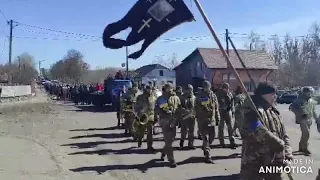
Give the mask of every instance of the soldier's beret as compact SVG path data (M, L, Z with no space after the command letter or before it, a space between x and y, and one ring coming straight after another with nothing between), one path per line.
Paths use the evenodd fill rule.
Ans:
M260 82L258 86L254 92L255 95L260 95L271 94L276 92L276 87L270 82Z

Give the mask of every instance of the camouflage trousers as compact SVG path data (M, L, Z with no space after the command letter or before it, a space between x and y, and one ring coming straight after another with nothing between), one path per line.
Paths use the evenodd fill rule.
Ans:
M287 175L279 173L273 173L275 174L269 173L259 173L260 167L263 167L258 165L257 165L254 167L251 166L247 167L245 165L241 165L240 176L240 180L287 180L286 175L287 177Z
M200 134L202 138L203 144L202 142L202 147L204 154L205 158L210 158L210 145L213 141L215 137L215 126L211 125L208 124L207 120L203 119L198 119L198 127Z
M135 118L135 116L133 114L129 113L125 113L124 116L125 121L124 124L125 131L131 134L132 134L132 128L133 122Z
M299 144L299 149L302 150L307 150L308 148L308 141L310 137L310 128L312 124L312 121L310 120L301 120L300 122L301 136Z
M146 125L139 125L137 128L136 134L136 138L138 142L142 142L142 141L144 137L145 132L147 129L147 147L152 147L153 143L153 125L154 123L149 121Z
M171 162L175 162L174 155L174 151L173 146L172 146L176 136L176 127L171 128L169 124L164 124L166 125L162 125L162 131L164 139L165 144L163 148L163 152L162 153L167 156L168 161Z
M194 136L195 122L195 118L187 118L187 119L180 121L181 125L181 140L182 142L186 140L187 134L188 136L188 146L193 146L194 140Z
M241 119L242 119L241 112L235 112L235 119L233 127L233 133L231 134L236 135L237 134L237 130L240 131L240 127Z
M220 119L221 117L218 127L218 135L220 143L220 144L224 145L224 131L225 123L227 126L228 133L230 144L234 144L235 142L233 135L232 120L232 118L231 111L226 111L220 110Z

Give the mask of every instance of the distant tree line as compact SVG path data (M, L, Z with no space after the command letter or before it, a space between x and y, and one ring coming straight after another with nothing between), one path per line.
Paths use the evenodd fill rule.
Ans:
M289 87L298 86L315 86L320 85L320 78L319 74L320 64L320 27L319 23L314 23L310 28L308 35L301 37L296 37L288 35L281 39L281 38L275 35L271 40L262 40L261 36L254 32L251 32L249 36L249 45L245 45L248 49L257 50L261 50L265 51L270 54L279 69L271 75L274 82L281 86Z

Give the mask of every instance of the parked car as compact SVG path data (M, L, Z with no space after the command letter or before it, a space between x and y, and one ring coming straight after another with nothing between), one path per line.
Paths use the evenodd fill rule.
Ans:
M294 94L285 94L281 95L278 99L277 97L277 103L282 104L291 104L294 100L298 98L298 95Z

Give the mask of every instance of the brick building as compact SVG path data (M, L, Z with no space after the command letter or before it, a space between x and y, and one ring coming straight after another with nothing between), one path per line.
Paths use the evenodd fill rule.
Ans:
M181 62L182 63L173 69L176 71L176 84L181 86L185 86L188 84L192 84L197 87L199 86L204 79L209 80L215 87L219 85L223 82L229 82L232 88L235 89L238 85L238 83L233 72L228 68L227 63L223 55L219 49L211 48L197 48ZM238 50L239 53L244 63L252 77L255 83L262 82L268 80L269 75L275 70L277 70L277 66L275 64L273 60L267 53L263 51L249 50ZM245 85L248 90L252 92L253 87L247 74L233 50L229 50L229 57L231 62L236 69Z

